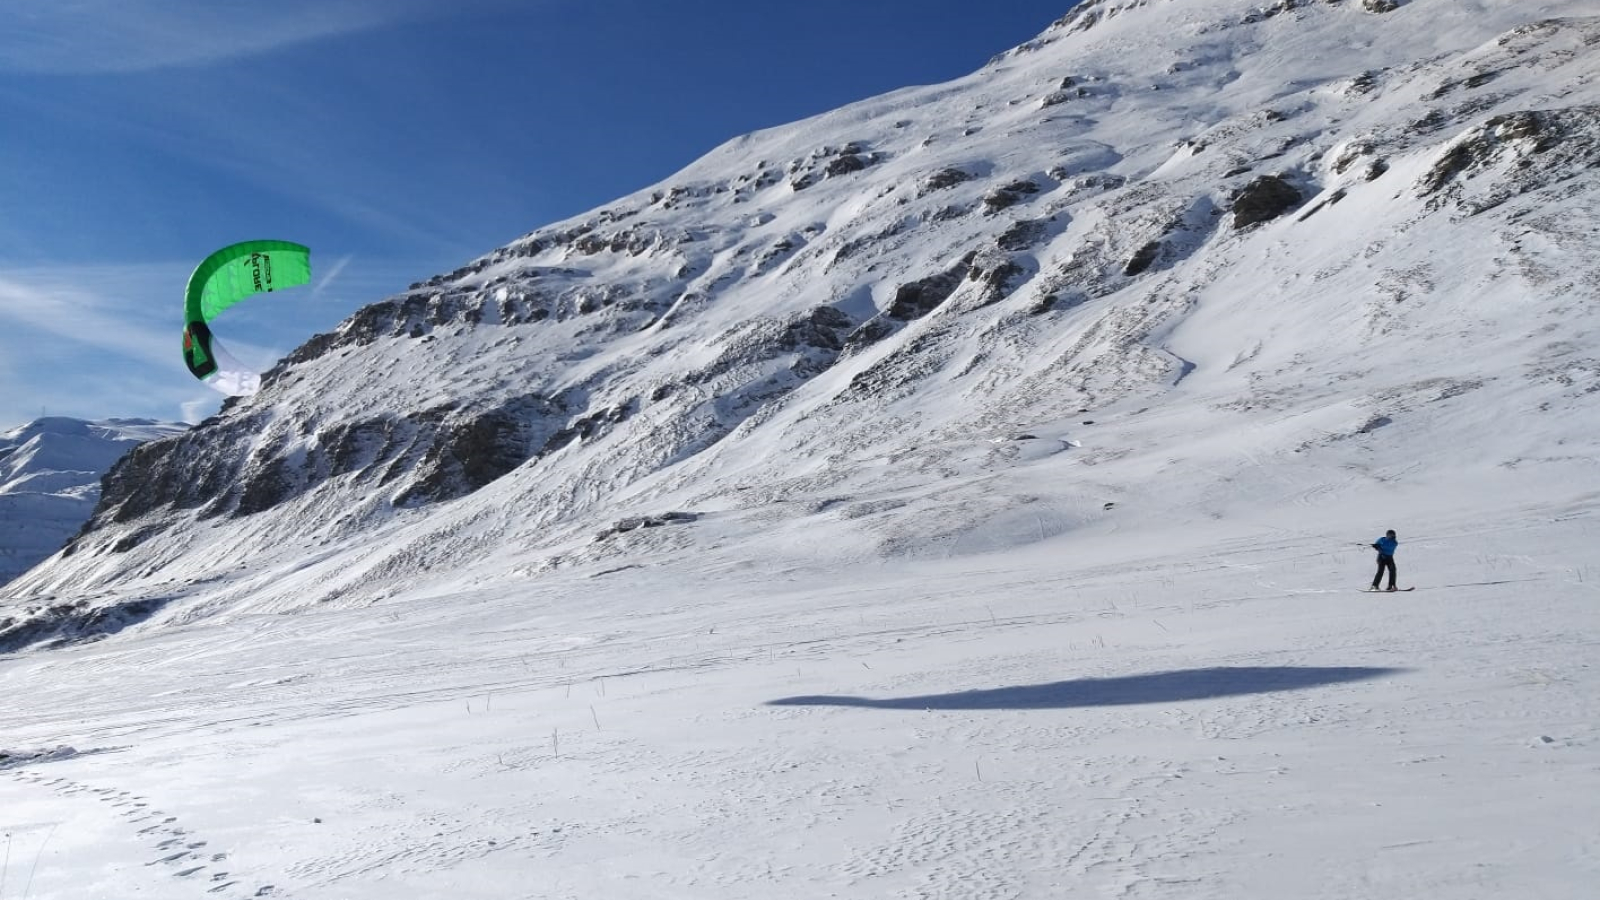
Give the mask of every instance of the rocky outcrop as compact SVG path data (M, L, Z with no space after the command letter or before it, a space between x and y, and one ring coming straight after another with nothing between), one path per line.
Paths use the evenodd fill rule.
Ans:
M1451 202L1467 215L1475 215L1498 206L1510 198L1544 188L1588 168L1600 167L1600 107L1589 106L1560 110L1536 110L1497 115L1462 134L1443 151L1417 184L1418 195L1429 199L1431 209Z
M392 485L397 489L392 502L399 507L441 502L470 494L552 447L564 431L583 424L584 416L569 416L563 399L525 394L480 409L469 404L440 406L402 415L388 415L337 422L304 436L278 429L257 415L224 422L213 420L180 437L138 446L106 474L101 504L85 532L110 524L134 522L164 511L194 510L200 518L238 518L266 512L320 487L331 479L350 478L374 488ZM149 532L120 548L125 551L154 535Z
M925 178L920 185L918 193L919 197L935 192L946 190L971 180L975 177L963 169L956 167L946 167L935 172Z
M998 236L996 243L999 249L1009 252L1017 252L1027 250L1037 246L1049 233L1051 223L1047 220L1020 220Z
M594 541L605 541L619 535L643 529L651 529L669 525L693 523L700 517L694 513L678 511L670 511L662 514L623 518L596 534Z
M840 147L824 146L805 158L791 163L788 169L789 184L794 191L803 191L824 179L835 178L863 171L884 161L886 157L880 153L872 153L864 143L852 142Z
M1159 257L1163 245L1160 240L1153 240L1142 246L1127 263L1123 270L1123 275L1131 277L1141 274L1150 268Z
M101 640L148 619L168 604L168 598L152 598L100 604L88 599L54 602L22 608L0 616L0 653L10 653L32 645L60 646ZM0 769L5 763L4 754L0 754Z
M553 435L552 423L559 419L562 403L534 395L511 399L488 408L447 416L434 430L410 480L412 484L395 497L395 506L408 506L447 501L473 493L537 456Z
M1299 205L1304 199L1300 191L1278 175L1263 175L1252 181L1234 195L1231 208L1234 229L1244 230L1279 217Z
M1041 186L1031 179L1020 179L1009 183L988 193L982 199L987 212L994 213L1023 202L1025 198L1040 192Z
M831 307L820 307L783 319L757 319L717 338L718 353L710 363L686 373L683 379L684 384L706 385L714 383L741 368L759 368L771 361L786 357L793 359L791 368L805 377L811 377L832 365L844 349L846 337L857 325L849 315Z

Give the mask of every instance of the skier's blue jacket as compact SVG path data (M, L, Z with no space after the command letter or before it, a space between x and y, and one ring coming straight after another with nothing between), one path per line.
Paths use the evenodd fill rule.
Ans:
M1398 540L1385 536L1380 538L1372 545L1381 554L1385 556L1393 556L1398 546Z

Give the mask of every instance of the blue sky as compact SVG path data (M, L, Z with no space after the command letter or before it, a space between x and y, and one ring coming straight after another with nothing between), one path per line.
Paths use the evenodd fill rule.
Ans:
M792 121L897 88L957 78L1039 32L1073 6L1073 0L816 0L798 5L725 0L327 0L12 0L0 45L0 430L45 414L95 418L118 416L197 420L216 411L222 398L187 374L179 355L182 289L194 264L218 246L255 237L297 240L313 247L314 286L236 308L224 331L230 350L262 367L366 305L536 229L655 183L733 136Z

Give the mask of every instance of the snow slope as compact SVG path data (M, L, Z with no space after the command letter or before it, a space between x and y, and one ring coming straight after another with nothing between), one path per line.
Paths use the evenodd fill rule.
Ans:
M1119 460L1050 511L1064 529L1087 519L1111 495L1139 495L1147 478L1128 442L1164 446L1164 415L1206 409L1185 428L1191 446L1231 448L1242 428L1262 458L1295 452L1334 482L1350 477L1342 440L1392 462L1422 457L1451 480L1540 454L1522 427L1501 427L1507 409L1548 419L1574 458L1593 441L1574 413L1590 408L1593 191L1599 141L1592 18L1528 22L1525 3L1379 4L1300 2L1270 8L1209 2L1084 4L1033 42L957 83L908 90L731 142L667 182L574 221L558 223L360 313L299 349L268 375L266 390L176 440L150 445L112 473L107 501L68 555L12 587L17 599L135 590L161 595L198 576L215 585L170 607L170 617L372 602L437 569L529 548L545 568L608 554L590 540L621 518L675 511L769 517L780 504L854 496L902 506L939 476L1005 468L1011 455L983 456L991 441L1044 430L1046 442L1090 419L1100 424L1071 461ZM894 534L863 533L867 556L943 552L963 528L1010 515L1022 496L981 487L954 517L891 515ZM1248 461L1227 449L1180 479L1214 482ZM314 592L278 575L323 546L347 549L313 565Z
M11 588L18 600L119 590L161 595L199 577L212 586L168 608L171 618L373 602L438 569L530 550L529 566L554 567L610 553L590 540L622 518L676 511L770 517L777 509L849 496L902 507L888 535L860 522L865 556L939 553L1034 492L974 488L956 517L911 515L912 493L1045 452L980 453L1022 432L1080 441L1066 464L1117 459L1050 508L1049 520L1073 528L1114 496L1144 494L1148 476L1133 448L1167 447L1165 416L1206 410L1186 424L1186 445L1222 448L1222 459L1162 462L1185 484L1219 483L1249 461L1230 450L1243 430L1261 460L1294 453L1333 484L1352 477L1346 451L1365 446L1389 466L1421 459L1450 481L1537 456L1580 458L1593 441L1580 413L1592 407L1593 186L1597 145L1593 18L1529 22L1525 3L1415 3L1377 14L1367 4L1300 2L1270 8L1208 2L1082 5L1038 39L957 83L908 90L730 142L668 182L570 222L558 223L360 313L299 349L269 374L265 390L176 440L150 445L113 472L107 501L70 553ZM315 550L310 592L291 576ZM1531 429L1504 419L1508 411L1554 422Z
M0 676L0 831L10 835L0 897L754 897L1589 898L1600 871L1596 471L1600 19L1582 2L1101 0L961 81L897 93L731 142L660 186L524 238L362 312L285 359L258 394L180 437L141 446L113 470L91 525L70 547L8 588ZM1370 540L1396 528L1404 594L1368 594Z
M5 583L60 549L89 519L100 492L100 479L118 458L139 443L180 433L188 426L135 419L114 419L95 422L55 417L41 419L0 434L0 583Z

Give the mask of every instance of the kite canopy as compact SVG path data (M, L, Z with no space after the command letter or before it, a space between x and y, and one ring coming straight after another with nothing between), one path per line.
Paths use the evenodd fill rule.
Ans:
M310 282L309 248L296 243L272 240L257 240L238 243L216 251L199 264L189 279L185 296L183 354L190 372L223 393L236 396L254 394L260 386L259 374L230 355L212 333L210 323L228 308L254 295L304 285Z

